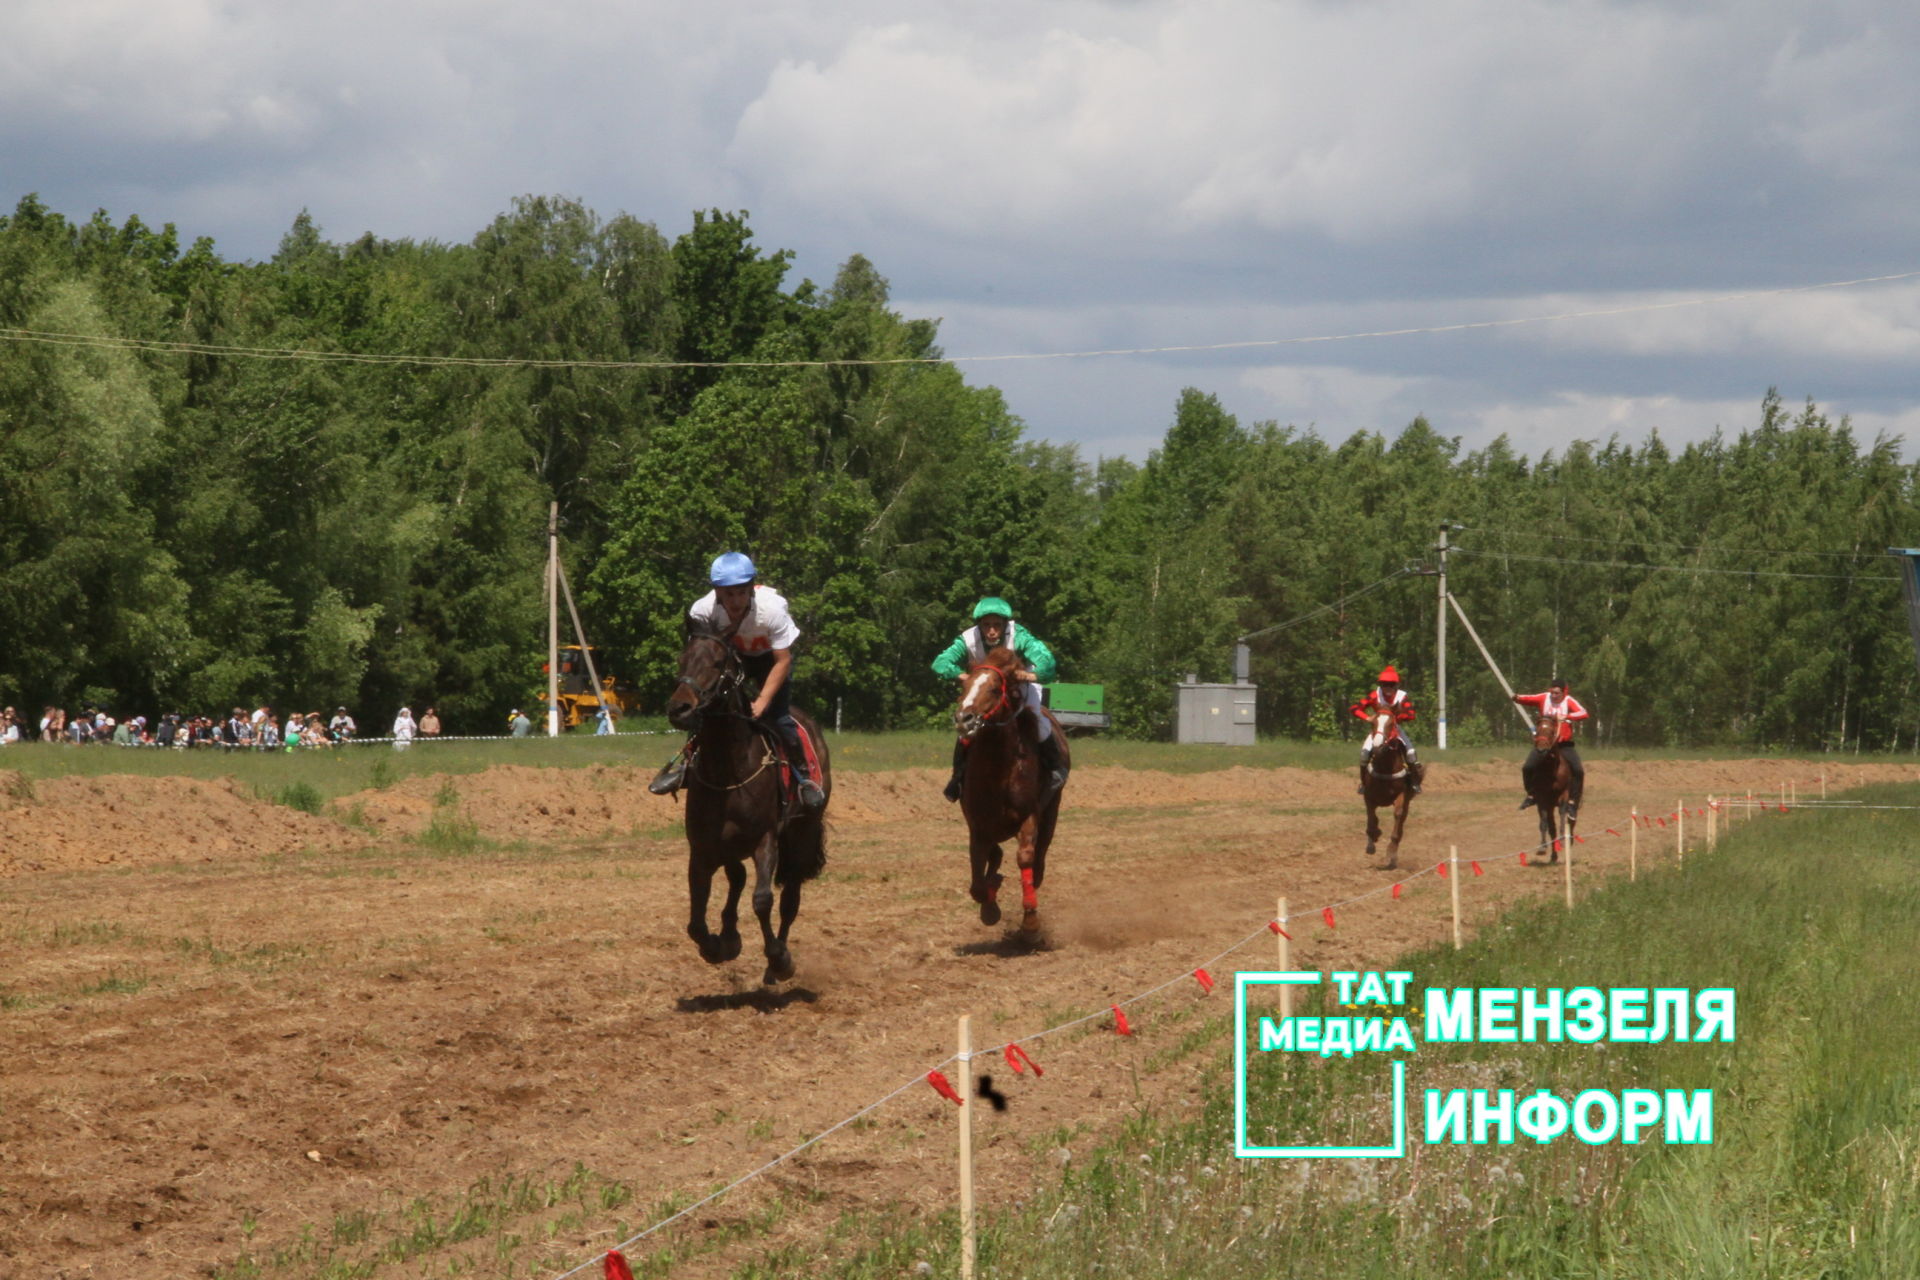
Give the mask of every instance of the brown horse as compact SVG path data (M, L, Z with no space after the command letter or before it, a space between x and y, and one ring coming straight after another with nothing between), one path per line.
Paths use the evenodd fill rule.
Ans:
M980 923L993 926L1002 918L997 899L1003 841L1017 838L1017 861L1022 881L1023 932L1034 935L1041 927L1036 894L1044 879L1047 855L1058 816L1061 793L1044 789L1038 758L1037 730L1030 717L1020 714L1025 702L1018 678L1019 660L1009 648L994 648L964 679L954 717L958 734L969 741L960 803L968 825L971 866L970 896L980 905ZM1053 732L1059 736L1063 762L1068 759L1064 733L1054 721Z
M1558 716L1542 715L1537 718L1533 738L1533 747L1545 756L1531 777L1526 779L1528 791L1538 812L1541 843L1536 852L1549 854L1549 865L1560 861L1561 841L1573 839L1576 820L1571 811L1572 771L1561 753L1559 735L1563 720Z
M1363 776L1363 793L1367 811L1367 855L1374 855L1382 830L1377 810L1390 807L1394 819L1385 869L1397 868L1397 854L1412 798L1406 741L1391 710L1381 709L1373 715L1369 738L1376 743Z
M690 936L706 961L715 965L738 957L742 944L737 925L738 903L746 878L745 859L752 858L755 874L752 905L761 927L767 966L762 982L770 986L793 976L794 962L786 939L798 911L802 884L818 875L825 864L824 810L807 815L787 795L773 729L751 718L746 676L738 654L725 634L689 619L678 684L668 703L667 718L677 728L694 733L686 775L686 832L689 845ZM729 888L717 937L709 931L706 917L713 873L724 868ZM818 751L820 788L831 797L831 775L826 745L810 717L792 712ZM771 924L774 885L781 886L778 933Z

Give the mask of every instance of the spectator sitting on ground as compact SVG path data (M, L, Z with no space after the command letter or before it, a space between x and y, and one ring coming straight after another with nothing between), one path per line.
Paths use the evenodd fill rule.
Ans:
M357 731L357 726L353 718L349 715L345 706L340 706L326 727L335 740L346 740L352 738Z

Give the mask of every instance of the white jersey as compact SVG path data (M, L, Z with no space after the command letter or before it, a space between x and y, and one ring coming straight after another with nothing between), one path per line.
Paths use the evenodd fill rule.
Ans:
M778 592L767 586L756 583L747 617L732 631L732 645L744 655L758 655L791 648L801 635L790 614L787 602ZM690 616L724 631L735 622L719 604L717 591L710 591L689 609Z

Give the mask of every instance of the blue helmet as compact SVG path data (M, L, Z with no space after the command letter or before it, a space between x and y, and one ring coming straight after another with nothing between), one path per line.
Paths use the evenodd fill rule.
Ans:
M750 558L743 553L730 551L722 554L712 562L710 573L710 583L718 588L751 584L757 576L756 568Z

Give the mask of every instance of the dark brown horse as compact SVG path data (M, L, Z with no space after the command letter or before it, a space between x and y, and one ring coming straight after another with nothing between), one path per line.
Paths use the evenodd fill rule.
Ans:
M806 815L787 795L773 729L750 718L750 696L739 656L725 634L690 620L676 689L668 703L667 718L677 728L694 733L686 776L686 831L689 847L690 935L708 963L719 964L738 957L742 944L737 925L738 903L746 878L745 860L752 858L755 876L752 904L762 930L767 967L762 981L770 986L793 976L794 962L786 939L799 907L802 883L817 876L825 865L824 811ZM712 876L724 868L729 886L717 937L709 931L706 916ZM810 717L792 712L817 749L820 788L831 797L831 775L826 745ZM771 923L774 885L780 886L780 921L777 934Z
M1393 815L1393 828L1388 849L1386 869L1397 868L1397 854L1412 798L1406 741L1391 710L1383 709L1373 714L1370 735L1375 744L1363 777L1363 793L1367 811L1367 855L1374 855L1382 830L1377 811L1389 807Z
M1024 911L1021 929L1031 935L1041 928L1036 895L1044 879L1047 854L1058 817L1061 792L1044 789L1038 755L1036 725L1020 711L1026 705L1018 676L1020 662L1011 649L995 648L964 679L954 717L958 734L969 741L960 803L969 829L972 898L980 905L980 921L988 926L998 923L1002 914L997 902L1003 842L1016 838ZM1059 737L1063 763L1069 760L1064 733L1055 721L1052 730Z
M1576 820L1571 810L1572 770L1560 751L1559 735L1564 720L1558 716L1542 715L1537 718L1533 738L1533 747L1544 755L1535 771L1526 779L1528 790L1538 814L1541 841L1536 853L1549 854L1549 864L1559 863L1561 842L1573 839Z

